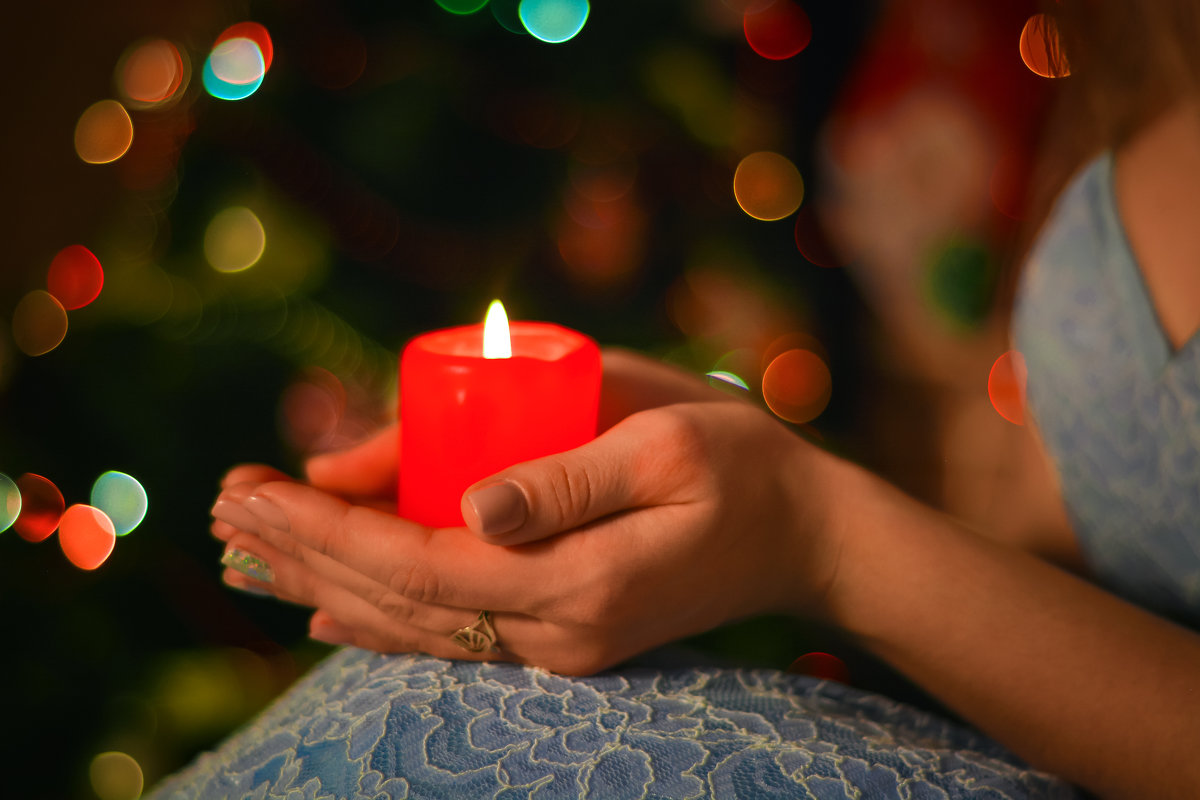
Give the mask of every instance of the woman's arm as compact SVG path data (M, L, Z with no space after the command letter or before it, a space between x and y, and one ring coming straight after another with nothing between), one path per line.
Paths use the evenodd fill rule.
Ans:
M1021 551L991 542L897 492L875 477L846 465L838 483L842 553L828 608L832 621L974 724L1035 765L1061 775L1105 797L1195 797L1200 787L1200 654L1200 636L1124 602L1086 582Z

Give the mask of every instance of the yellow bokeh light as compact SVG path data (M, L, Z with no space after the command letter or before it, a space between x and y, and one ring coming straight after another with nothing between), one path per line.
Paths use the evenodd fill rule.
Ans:
M216 271L230 273L245 270L257 263L264 253L266 244L265 231L257 215L247 207L226 208L214 216L206 230L204 240L204 252L209 263Z
M769 151L761 151L745 156L736 169L733 182L734 195L740 207L750 216L758 220L770 221L782 219L790 215L798 209L804 197L804 184L801 175L791 160L780 154Z
M67 313L62 304L51 293L41 290L34 290L25 295L15 308L12 318L13 341L21 351L30 356L40 356L53 350L64 340L68 327Z
M94 757L89 767L89 777L94 793L102 800L136 800L140 797L144 787L144 778L142 768L134 758L124 752L105 752Z
M87 163L98 164L110 163L122 157L129 149L133 140L133 125L129 114L121 103L111 99L99 101L88 107L80 117L75 128L74 141L76 151L80 159Z

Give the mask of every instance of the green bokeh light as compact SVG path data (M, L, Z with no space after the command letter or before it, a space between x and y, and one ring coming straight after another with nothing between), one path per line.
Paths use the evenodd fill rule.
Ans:
M467 15L475 13L482 9L487 5L489 0L436 0L437 4L444 10L450 13L458 15Z
M550 43L560 43L574 38L582 29L589 15L590 7L588 0L521 0L518 10L521 21L530 34L543 41Z
M18 488L14 481L4 474L0 472L0 532L7 530L15 521L21 512L21 496Z
M110 471L101 475L94 483L91 494L91 505L103 511L112 521L117 536L122 536L130 532L142 522L148 510L148 502L147 493L139 481L128 474L116 471Z

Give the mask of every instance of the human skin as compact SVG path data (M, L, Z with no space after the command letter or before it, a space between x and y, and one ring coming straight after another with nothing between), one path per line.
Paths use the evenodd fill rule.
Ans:
M421 651L444 657L509 659L570 673L593 673L650 647L751 614L782 611L838 626L1018 755L1103 797L1186 797L1200 784L1200 762L1193 755L1200 733L1200 637L1015 547L996 542L907 497L876 477L809 444L749 404L731 400L664 367L621 352L607 352L605 399L609 428L593 442L571 452L514 467L467 490L466 527L432 531L376 508L395 478L395 430L352 450L310 462L305 484L261 466L233 469L214 510L216 536L267 561L276 573L269 585L228 570L224 580L312 607L315 638L385 651ZM1118 205L1168 337L1176 347L1191 336L1200 317L1200 287L1175 253L1190 252L1199 234L1147 208L1167 196L1193 220L1200 217L1200 133L1194 107L1165 115L1117 154ZM472 510L471 493L497 484L516 488L525 508L497 528ZM502 652L469 654L450 642L447 635L486 609L492 610Z

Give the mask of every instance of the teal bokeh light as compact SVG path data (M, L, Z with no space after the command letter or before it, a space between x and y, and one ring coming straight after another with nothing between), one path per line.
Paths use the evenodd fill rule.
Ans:
M130 532L140 524L146 515L148 507L147 493L139 481L128 474L116 471L109 471L101 475L94 484L91 493L91 505L107 514L113 523L116 536L122 536Z
M590 7L588 0L521 0L518 11L521 22L531 35L543 41L551 43L560 43L574 38L582 29L589 15Z
M203 85L209 94L219 99L233 101L247 98L259 89L265 76L266 68L264 57L258 44L252 40L243 38L235 38L217 45L205 61L202 73ZM218 71L225 75L225 70L218 70L214 65L214 57L218 59L235 52L241 55L248 53L252 64L239 63L231 66L230 73L243 73L246 79L234 81L220 77Z
M21 495L16 483L4 474L0 472L0 533L11 527L21 512Z

